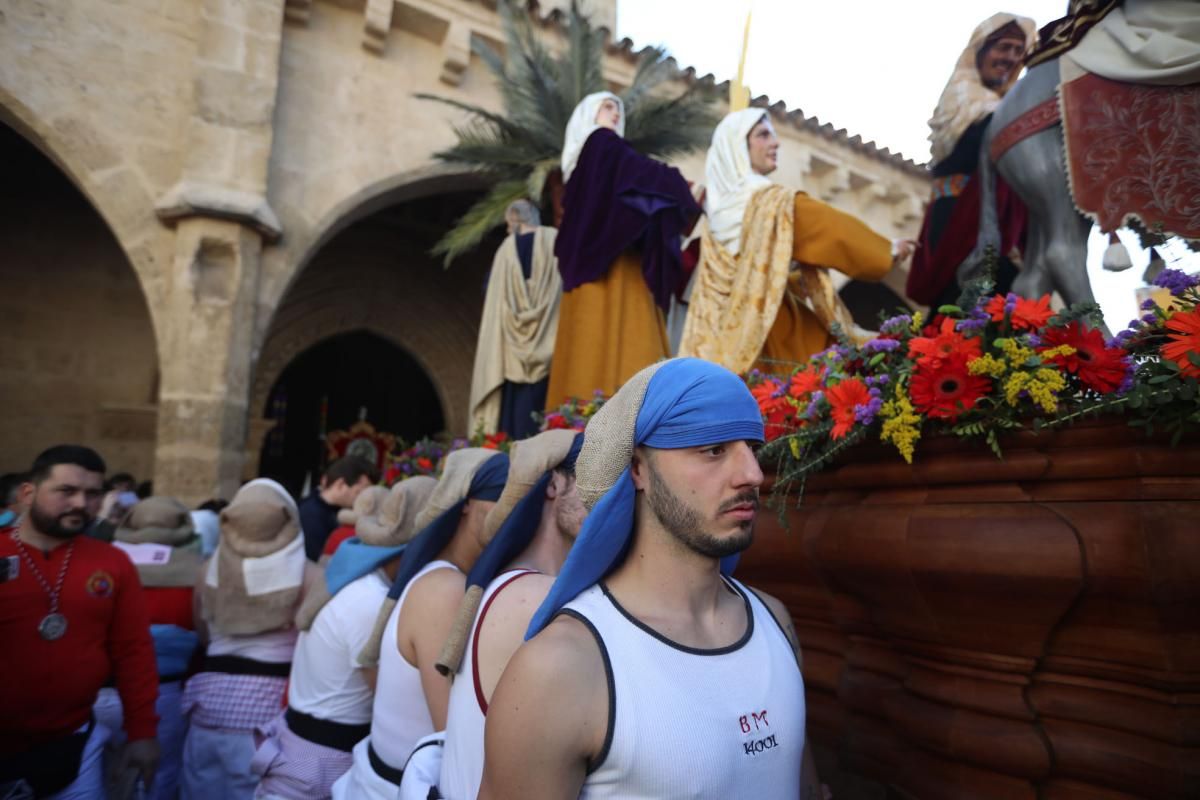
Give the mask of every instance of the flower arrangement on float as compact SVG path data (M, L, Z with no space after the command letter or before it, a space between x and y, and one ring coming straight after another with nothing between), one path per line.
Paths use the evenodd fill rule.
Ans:
M1164 309L1151 299L1142 304L1143 316L1110 340L1101 333L1099 308L1091 304L1054 313L1048 296L1036 300L992 294L989 280L967 288L957 306L944 306L927 322L919 312L883 319L878 336L860 344L837 332L838 343L782 375L753 370L746 379L764 417L767 442L760 452L760 462L777 470L776 488L785 492L798 485L802 496L804 478L826 466L838 453L865 441L877 440L891 446L911 465L921 438L937 433L983 441L1002 459L1001 434L1021 430L1039 431L1102 413L1124 413L1134 427L1169 433L1173 443L1200 423L1200 277L1167 268L1154 282L1170 292L1171 301Z
M594 393L591 399L586 401L573 397L555 409L544 414L534 413L534 420L538 422L540 431L559 429L571 429L579 431L583 431L588 421L604 404L607 399L603 391L598 389Z
M410 445L402 441L389 458L388 466L383 475L381 483L389 488L398 482L419 475L439 477L446 455L453 451L467 447L478 447L508 452L512 444L511 438L504 432L489 434L479 431L469 439L460 437L450 439L425 437Z

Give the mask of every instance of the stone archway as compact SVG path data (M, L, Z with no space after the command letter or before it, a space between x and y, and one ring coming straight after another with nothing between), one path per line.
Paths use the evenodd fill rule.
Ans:
M324 434L346 429L361 419L378 429L409 442L441 432L445 428L443 407L427 370L395 341L372 330L360 329L335 334L317 342L294 357L273 384L265 406L258 410L273 422L255 456L259 475L274 478L297 494L307 480L315 480L328 460Z
M111 470L131 472L140 479L153 476L159 375L155 331L139 278L107 222L71 179L25 135L0 122L0 184L7 188L0 196L0 391L0 471L27 469L34 456L47 446L68 441L90 445L100 452Z
M349 331L366 330L392 342L409 354L429 377L443 410L444 430L455 435L469 435L467 402L487 270L501 238L498 234L446 270L427 252L450 223L465 211L478 195L477 191L444 191L382 207L348 225L327 240L291 284L271 319L255 368L250 394L251 423L247 438L247 468L258 464L258 450L273 422L262 416L272 389L282 372L298 355L320 341Z

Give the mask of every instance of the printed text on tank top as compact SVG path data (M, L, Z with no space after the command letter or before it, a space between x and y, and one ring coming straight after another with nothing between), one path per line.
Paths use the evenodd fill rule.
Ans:
M488 702L484 695L479 669L479 641L484 622L488 612L496 598L503 590L517 580L528 575L541 573L535 570L527 569L515 574L495 589L481 609L472 638L470 649L471 662L473 681L476 698L481 712L486 717L488 709Z
M730 592L741 598L747 613L746 630L732 645L703 649L679 643L633 616L602 584L591 587L561 611L587 628L600 650L608 685L608 716L604 742L586 766L587 778L581 798L733 797L794 798L799 791L799 766L805 738L803 682L790 641L782 626L761 598L734 580L725 581ZM706 754L698 762L685 755L690 751L681 741L691 736ZM686 734L672 726L671 720L691 719ZM680 692L681 678L694 688ZM695 698L708 697L696 708ZM756 680L743 680L752 673Z

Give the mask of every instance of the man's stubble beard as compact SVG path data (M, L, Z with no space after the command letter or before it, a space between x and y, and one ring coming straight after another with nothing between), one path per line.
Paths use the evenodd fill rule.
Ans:
M41 533L59 539L70 539L82 534L86 531L92 520L86 512L70 512L56 517L45 513L40 509L35 501L28 510L30 521L35 529ZM82 525L76 530L67 529L60 521L67 516L81 516L84 520Z
M744 551L753 542L753 520L742 525L739 530L724 537L715 536L705 528L703 516L672 492L656 469L647 461L650 487L647 497L651 511L663 527L679 542L688 549L705 557L719 559ZM722 505L734 505L744 502L758 502L756 493L745 493Z

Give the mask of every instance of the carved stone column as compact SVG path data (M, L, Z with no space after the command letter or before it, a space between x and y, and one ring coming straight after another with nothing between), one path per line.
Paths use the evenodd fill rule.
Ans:
M267 174L272 142L284 8L283 0L204 0L204 26L195 65L193 112L187 128L184 163L180 179L155 205L161 221L176 228L175 255L169 274L160 340L161 381L155 480L158 491L192 502L216 495L230 498L240 482L245 451L248 388L253 358L251 352L262 246L280 235L280 226L267 201Z

